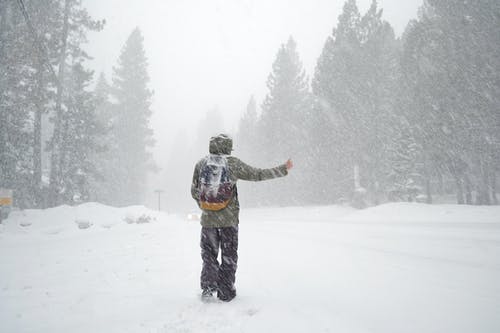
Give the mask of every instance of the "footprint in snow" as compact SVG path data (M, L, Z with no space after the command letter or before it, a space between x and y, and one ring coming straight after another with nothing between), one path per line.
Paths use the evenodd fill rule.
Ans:
M245 311L245 313L249 316L253 316L259 312L259 310L255 308L251 308Z

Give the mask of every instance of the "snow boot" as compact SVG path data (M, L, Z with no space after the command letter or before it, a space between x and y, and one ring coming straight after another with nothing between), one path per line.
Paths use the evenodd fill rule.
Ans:
M236 296L236 290L233 288L229 289L231 290L223 290L219 289L217 292L217 298L222 301L225 302L229 302L233 300Z
M216 290L212 288L206 288L202 290L201 299L204 302L209 302L213 300L214 293Z

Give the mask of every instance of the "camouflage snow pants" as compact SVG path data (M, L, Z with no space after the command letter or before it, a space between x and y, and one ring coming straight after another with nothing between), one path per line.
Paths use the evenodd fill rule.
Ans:
M217 290L217 297L222 300L228 301L232 299L236 296L236 291L234 287L238 256L237 252L238 246L238 225L231 227L216 228L210 227L202 227L201 234L201 255L203 262L201 277L201 289L208 289ZM222 264L219 264L218 259L219 247L221 251Z

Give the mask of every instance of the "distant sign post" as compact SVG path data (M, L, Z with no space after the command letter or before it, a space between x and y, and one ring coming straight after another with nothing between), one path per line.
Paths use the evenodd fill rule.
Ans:
M13 191L10 189L0 188L0 222L1 224L3 218L7 218L9 212L13 203Z
M165 191L158 189L154 191L156 192L154 193L157 193L158 197L158 211L162 210L161 209L161 194Z

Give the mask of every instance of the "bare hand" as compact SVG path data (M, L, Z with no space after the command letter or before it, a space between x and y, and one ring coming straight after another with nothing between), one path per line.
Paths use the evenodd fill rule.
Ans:
M289 158L286 162L286 169L288 170L292 169L294 165L292 160L290 159Z

